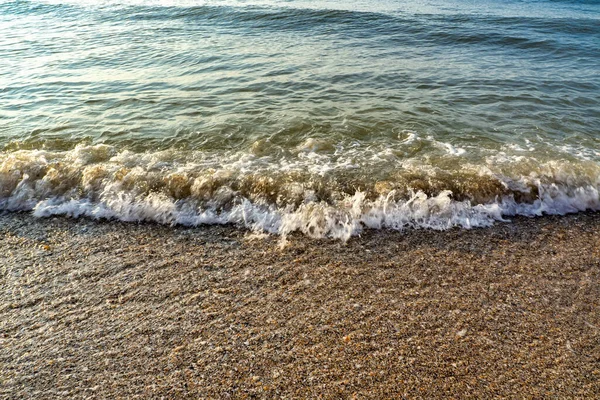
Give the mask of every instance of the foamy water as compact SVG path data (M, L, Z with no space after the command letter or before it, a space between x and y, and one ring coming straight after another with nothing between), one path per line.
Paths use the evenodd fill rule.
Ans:
M538 216L600 209L600 6L594 2L545 1L479 2L433 0L428 2L247 2L141 1L16 1L0 2L0 146L0 209L32 212L37 216L63 215L188 225L231 223L257 231L286 235L297 230L311 236L347 239L365 229L484 227L515 215Z

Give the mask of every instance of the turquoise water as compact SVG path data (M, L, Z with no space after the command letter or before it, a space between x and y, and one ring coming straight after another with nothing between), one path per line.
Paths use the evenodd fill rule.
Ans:
M59 214L174 224L233 223L257 230L284 234L298 230L314 236L349 237L365 228L452 227L486 226L512 215L558 214L600 208L600 3L596 1L330 1L136 1L5 1L0 4L0 209L29 210L40 216Z

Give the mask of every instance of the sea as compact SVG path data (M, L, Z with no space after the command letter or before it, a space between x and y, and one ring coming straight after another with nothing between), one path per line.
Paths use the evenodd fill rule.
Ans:
M540 217L600 209L600 1L582 0L219 0L211 1L97 0L0 0L0 211L29 212L39 217L60 216L177 225L231 224L241 229L284 236L296 231L315 238L331 237L345 240L368 229L436 229L491 227L514 216Z

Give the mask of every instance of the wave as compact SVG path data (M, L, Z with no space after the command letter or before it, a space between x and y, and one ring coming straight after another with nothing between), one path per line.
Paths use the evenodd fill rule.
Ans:
M347 35L354 31L369 35L374 33L389 35L404 33L408 36L418 33L427 34L432 31L432 40L439 36L438 28L443 27L449 29L450 38L457 36L458 42L486 42L485 33L479 29L492 28L491 35L502 37L502 33L534 30L545 34L588 35L592 41L600 30L598 23L599 9L593 8L595 12L558 9L549 14L541 13L544 7L537 5L532 9L520 7L515 15L482 11L472 7L458 7L453 11L441 4L424 7L410 7L404 9L398 5L391 6L385 3L368 5L354 3L346 5L334 2L313 3L275 3L268 1L242 2L225 0L213 2L186 0L164 2L149 0L106 0L102 1L70 0L23 1L8 1L0 4L4 12L19 14L52 14L58 11L62 18L65 12L77 13L93 7L100 19L108 16L111 20L133 20L148 21L180 19L195 23L208 21L217 24L271 30L318 30L323 26L329 34L332 26L337 27ZM527 39L508 36L504 38L490 37L490 42L501 44L520 44ZM461 37L459 33L472 29L480 33Z
M588 210L600 210L600 166L594 162L551 161L540 163L530 158L490 158L487 165L464 164L459 170L447 171L420 163L395 168L382 175L374 168L329 163L330 158L310 151L297 160L263 158L250 154L211 155L192 153L184 157L174 150L151 153L134 153L106 145L81 145L70 151L25 150L0 154L0 209L10 211L31 211L38 217L59 215L138 222L147 221L173 225L234 224L248 229L286 236L295 231L314 237L330 237L345 240L367 229L389 229L424 228L442 230L458 227L464 228L485 227L514 215L539 216L546 214L563 214Z
M162 7L134 6L117 10L111 7L94 11L94 18L104 25L120 24L168 24L172 28L161 28L163 34L169 29L171 35L178 35L177 21L190 27L206 27L226 33L239 33L248 39L259 35L261 39L273 35L309 35L313 40L338 38L341 43L370 51L374 48L390 49L391 54L412 45L416 48L447 49L453 52L470 51L495 53L513 51L516 56L537 57L540 62L546 62L548 57L569 62L583 54L592 55L596 49L596 38L600 33L598 21L593 19L572 18L496 17L476 15L435 15L395 14L347 10L314 9L202 5L191 7ZM37 5L28 7L26 14L49 14L62 21L70 20L74 23L82 19L90 19L90 12L71 5ZM173 60L199 63L190 56L174 55L167 57L155 54L155 62L164 62L166 66L172 66ZM128 54L117 57L140 65L144 63L148 54ZM87 65L92 61L82 60L80 65Z

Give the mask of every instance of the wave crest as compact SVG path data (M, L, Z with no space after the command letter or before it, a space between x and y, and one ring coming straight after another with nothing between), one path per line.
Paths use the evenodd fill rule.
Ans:
M298 232L314 237L331 237L345 240L365 229L389 229L424 228L442 230L458 227L467 228L489 226L512 215L538 216L545 214L559 214L600 209L600 166L592 162L549 162L540 164L531 159L505 160L479 167L466 164L454 170L442 170L425 165L391 169L384 179L372 180L373 174L360 168L348 170L337 166L313 174L299 159L296 166L289 160L280 160L278 166L247 154L236 154L227 159L213 159L199 155L189 156L185 162L176 152L142 153L120 152L110 145L79 146L67 152L23 151L2 154L0 160L0 209L12 211L32 211L38 217L57 215L177 224L191 226L203 224L235 224L249 229L283 235ZM324 159L310 159L316 165Z

